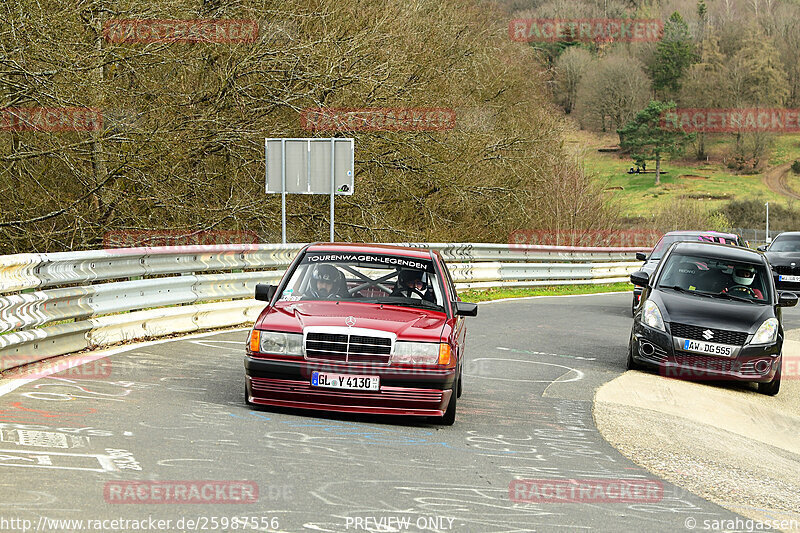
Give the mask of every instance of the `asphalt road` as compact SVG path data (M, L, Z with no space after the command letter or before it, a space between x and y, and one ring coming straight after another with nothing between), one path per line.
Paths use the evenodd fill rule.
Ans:
M96 361L79 379L49 376L34 380L4 379L0 385L0 531L22 531L24 525L44 531L78 530L78 524L55 523L56 519L82 520L97 531L159 530L155 520L172 520L160 530L175 531L627 531L687 531L686 521L736 519L735 514L665 482L659 501L548 503L512 502L508 488L513 479L659 480L618 453L596 432L591 413L593 390L625 371L625 354L631 319L629 293L502 302L480 305L479 317L470 321L464 387L455 426L440 427L419 419L326 414L276 409L250 409L243 404L243 330L122 348L106 359L101 372ZM215 503L165 503L166 495L148 492L154 503L143 503L129 486L132 481L172 482L171 486L200 487L213 480ZM793 310L787 316L788 328L800 327L800 312ZM219 486L246 480L245 493ZM234 499L252 494L257 485L253 504ZM145 523L111 523L111 519L141 520Z

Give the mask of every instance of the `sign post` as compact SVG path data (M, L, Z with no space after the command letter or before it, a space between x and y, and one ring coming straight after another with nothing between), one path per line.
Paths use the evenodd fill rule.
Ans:
M354 138L265 138L266 193L281 193L282 242L286 244L286 194L330 194L330 242L334 241L335 195L352 195L354 188Z

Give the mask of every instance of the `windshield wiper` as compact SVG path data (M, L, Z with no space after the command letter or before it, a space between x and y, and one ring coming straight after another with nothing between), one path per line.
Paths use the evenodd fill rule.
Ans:
M698 295L709 297L713 297L712 293L702 292L704 291L689 290L677 285L671 286L659 286L659 288L664 289L671 289L682 293Z
M385 297L363 298L355 299L356 302L373 303L411 307L419 307L444 312L444 308L441 306L428 300L416 299L394 296L396 297Z
M741 301L753 304L758 304L759 302L752 299L733 295L726 293L721 292L712 295L715 297L737 301ZM763 303L765 302L760 302Z

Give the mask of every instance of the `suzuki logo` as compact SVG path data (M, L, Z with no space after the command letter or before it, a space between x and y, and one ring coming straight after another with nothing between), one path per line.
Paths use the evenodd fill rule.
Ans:
M345 320L345 324L349 327L350 327L354 326L356 321L354 317L352 316L348 316Z
M714 335L712 331L709 329L706 330L702 332L703 337L707 340L711 340L712 339Z

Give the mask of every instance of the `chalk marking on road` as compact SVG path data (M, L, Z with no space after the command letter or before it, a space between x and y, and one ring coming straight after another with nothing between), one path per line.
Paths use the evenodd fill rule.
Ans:
M534 355L542 355L558 357L575 359L577 360L596 361L596 358L591 358L571 355L550 353L544 352L525 350L516 349L497 346L496 348L497 350L513 352L514 353L518 353Z
M493 377L474 374L467 374L468 376L492 380L513 382L534 383L564 383L578 381L584 378L584 374L582 371L562 365L537 361L524 360L500 358L477 358L472 361L499 361L516 362L551 366L565 369L569 371L561 376L573 372L577 375L573 378L560 380L560 377L554 380L543 380L521 379Z
M233 333L241 331L249 331L251 328L237 328L237 329L207 332L176 338L164 339L144 342L108 350L93 355L79 354L72 354L77 359L71 360L69 358L59 359L59 365L63 365L64 361L69 361L68 365L66 369L62 366L54 367L49 370L43 370L37 371L37 378L30 378L10 379L9 383L0 383L0 397L12 392L18 388L52 374L61 372L79 365L105 358L118 354L140 349L146 347L179 341L185 341L195 338L199 338L228 333Z
M12 450L8 450L0 449L0 466L7 466L33 468L42 468L68 470L78 470L99 472L112 471L117 471L118 469L110 456L91 454L77 454L58 452L53 452L29 451L20 449ZM53 464L54 457L59 460L94 459L99 463L100 468L93 468L86 466L61 466ZM25 461L36 464L24 464Z
M243 341L222 341L211 340L207 341L189 341L190 343L209 348L218 349L225 349L237 352L242 352L244 348L245 344ZM228 343L237 345L237 348L222 346L217 346L221 343Z

